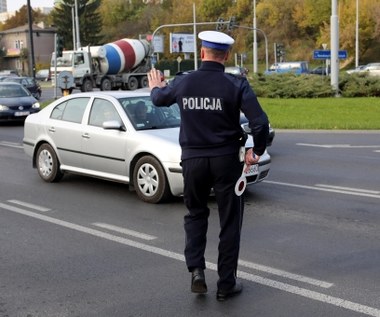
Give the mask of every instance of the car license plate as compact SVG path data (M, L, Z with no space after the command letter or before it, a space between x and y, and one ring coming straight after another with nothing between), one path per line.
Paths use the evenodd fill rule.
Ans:
M30 112L28 111L18 111L20 112L15 112L15 116L26 116L30 114Z
M245 176L250 176L257 175L259 171L258 164L253 164L255 165L251 165L248 170L248 171L245 172Z

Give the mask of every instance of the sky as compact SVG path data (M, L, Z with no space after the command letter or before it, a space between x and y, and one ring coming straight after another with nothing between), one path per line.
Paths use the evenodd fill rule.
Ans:
M22 6L27 4L27 0L7 0L7 10L10 11L14 11L19 10ZM30 0L30 3L32 8L37 7L53 7L54 3L54 0Z

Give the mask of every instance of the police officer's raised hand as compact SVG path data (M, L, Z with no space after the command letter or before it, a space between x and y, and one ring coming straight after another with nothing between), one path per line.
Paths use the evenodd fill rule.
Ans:
M253 151L252 147L251 149L247 150L247 151L245 155L245 161L246 167L245 171L248 171L250 166L258 163L260 159L260 156L255 154Z
M158 70L154 68L153 67L149 73L148 71L148 76L149 88L152 89L156 87L161 88L166 86L166 82L164 81L163 80L161 71Z

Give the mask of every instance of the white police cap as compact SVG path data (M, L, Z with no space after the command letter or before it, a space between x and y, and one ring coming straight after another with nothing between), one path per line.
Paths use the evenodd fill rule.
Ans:
M203 40L202 41L202 46L205 47L216 49L224 51L227 51L234 42L234 39L228 35L224 33L216 31L203 31L198 34L199 39Z

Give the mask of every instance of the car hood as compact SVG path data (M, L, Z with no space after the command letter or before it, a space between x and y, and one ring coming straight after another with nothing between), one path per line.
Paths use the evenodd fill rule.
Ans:
M139 131L136 132L138 141L137 139L138 144L136 149L140 152L141 151L145 151L161 157L159 158L163 161L179 162L181 155L181 149L179 143L179 129L177 126L176 128L158 129ZM161 150L165 148L165 151Z
M24 97L20 97L6 98L0 97L0 104L8 106L30 106L34 103L38 102L37 101L36 99L30 96L26 96Z

